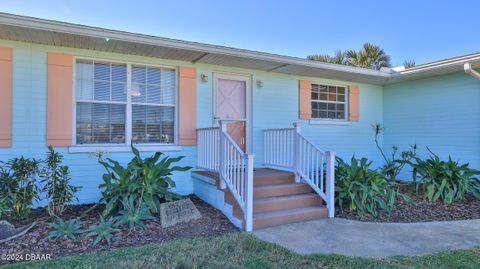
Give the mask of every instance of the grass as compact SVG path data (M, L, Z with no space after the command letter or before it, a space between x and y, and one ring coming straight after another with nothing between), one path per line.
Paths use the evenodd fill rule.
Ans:
M59 258L48 261L41 261L8 265L1 268L106 268L110 269L133 268L293 268L297 269L304 268L433 268L437 269L446 268L480 268L480 248L474 248L467 250L446 251L439 253L417 257L395 257L383 259L372 259L348 257L339 255L298 255L280 246L262 241L251 235L244 233L237 233L213 238L199 238L179 240L161 244L117 249L105 252Z

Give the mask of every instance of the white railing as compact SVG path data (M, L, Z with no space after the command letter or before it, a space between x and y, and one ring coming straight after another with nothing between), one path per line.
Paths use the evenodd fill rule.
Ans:
M297 182L303 181L310 185L315 191L326 203L329 217L334 217L334 178L335 152L329 151L325 152L321 150L301 134L301 129L299 123L294 123L294 128L274 129L263 130L264 142L264 163L266 166L279 167L283 167L293 171L295 173Z
M197 167L203 169L216 172L219 172L220 166L220 127L211 127L209 128L205 128L197 129Z
M284 167L288 168L293 167L294 163L294 144L296 133L294 128L286 128L282 129L274 129L264 130L263 134L264 138L264 164L266 165Z
M198 150L197 163L197 167L208 170L218 172L220 177L220 186L223 190L227 187L244 213L245 227L246 231L252 231L253 227L253 165L254 155L244 153L243 151L227 132L227 121L220 121L220 127L197 129L197 144Z

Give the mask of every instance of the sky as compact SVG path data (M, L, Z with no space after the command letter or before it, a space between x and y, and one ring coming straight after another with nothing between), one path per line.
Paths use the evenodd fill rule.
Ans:
M244 0L240 1L218 0L187 1L183 0L118 1L86 0L69 1L49 0L34 1L18 0L0 0L0 11L10 13L152 35L292 56L305 57L310 54L332 54L338 49L360 49L364 42L372 42L382 47L391 57L392 66L400 65L406 60L414 60L419 64L476 52L480 52L480 36L478 32L480 1L457 0L453 1L425 1L419 0L385 1L324 1Z

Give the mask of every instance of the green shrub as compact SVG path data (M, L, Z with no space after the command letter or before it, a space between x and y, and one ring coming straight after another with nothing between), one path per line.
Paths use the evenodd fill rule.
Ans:
M9 160L0 171L0 194L2 198L3 207L8 209L9 214L16 219L22 219L30 213L33 202L39 198L39 192L36 181L39 170L40 161L34 159L30 159L22 157Z
M160 203L167 201L171 201L179 198L180 196L170 191L171 187L175 187L175 183L170 177L174 171L188 171L191 167L170 166L172 164L181 160L183 156L174 158L166 157L160 160L162 153L158 152L149 158L142 159L137 149L132 144L132 149L134 157L125 168L117 162L109 158L104 161L100 155L99 161L107 171L103 176L103 183L99 186L102 190L102 200L106 205L104 215L115 214L124 209L122 201L133 198L135 205L141 207L144 203L153 214L159 211Z
M337 157L337 162L335 174L335 201L342 209L346 207L351 211L355 211L360 215L369 215L378 216L378 209L382 209L389 213L393 209L397 194L401 196L407 201L412 202L412 200L407 196L398 193L391 187L395 186L395 183L387 181L383 175L377 171L370 168L371 162L364 158L358 160L353 156L350 164L346 163L342 159Z
M131 196L129 199L125 199L122 201L124 209L120 211L116 217L116 223L118 226L123 225L128 225L130 232L135 230L137 228L142 229L146 229L142 221L147 220L153 219L148 209L145 205L141 206L136 205L134 200Z
M49 237L56 238L67 238L67 237L73 240L76 240L76 235L79 234L86 232L82 229L83 222L78 219L71 219L67 222L60 218L57 218L58 222L56 223L49 223L49 226L53 228L54 229L50 232L49 233Z
M398 146L393 146L391 156L387 157L379 143L379 136L383 131L383 126L379 123L372 125L373 129L375 133L375 143L384 160L384 165L379 170L391 181L396 180L399 174L406 164L409 164L412 159L416 156L417 145L415 144L411 146L411 149L402 151L399 156L397 156L398 150Z
M46 160L44 161L45 165L41 173L43 186L42 191L45 192L47 201L47 212L52 216L60 215L65 211L65 206L72 202L75 197L75 193L81 188L76 186L70 185L70 174L68 166L62 166L63 155L55 151L53 147L49 146Z
M411 164L415 171L415 180L419 177L417 184L417 190L421 189L425 199L432 201L442 200L445 203L451 203L457 200L464 200L466 194L470 194L480 200L480 181L477 175L480 175L480 171L468 167L469 163L461 164L455 161L449 156L447 161L442 160L427 147L430 155L429 159L423 160L419 157L415 157Z
M8 214L9 210L8 204L7 202L7 198L3 197L0 197L0 218L4 217L3 216Z
M106 220L105 220L103 216L100 216L100 219L98 225L93 225L89 227L87 236L96 236L96 238L93 243L93 247L99 243L104 240L106 241L109 246L111 244L111 240L115 238L114 233L118 232L121 230L114 228L115 224L115 219L111 217Z

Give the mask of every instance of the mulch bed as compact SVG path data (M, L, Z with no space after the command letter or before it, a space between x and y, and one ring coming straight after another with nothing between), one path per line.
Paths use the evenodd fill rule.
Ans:
M373 222L397 222L404 223L419 222L442 221L464 220L473 219L480 219L480 200L470 197L463 201L454 202L450 204L446 204L440 201L432 202L424 200L420 193L417 194L415 190L415 185L402 183L398 188L400 192L408 195L415 200L416 204L412 205L407 203L401 198L397 198L394 208L390 214L380 210L378 217L366 216L360 216L354 212L343 211L339 208L336 208L336 217L355 220Z
M110 247L104 242L100 243L94 247L92 245L95 237L85 237L83 234L78 236L76 241L65 238L59 239L49 238L48 233L52 230L48 223L57 221L48 215L44 209L34 209L27 219L20 221L8 220L17 227L29 223L33 221L37 221L37 225L25 235L7 242L0 244L0 253L2 257L0 260L0 264L18 262L23 260L14 261L5 259L5 254L17 254L16 257L24 257L28 254L50 254L52 258L69 255L76 255L91 252L101 251L115 248L131 246L137 246L154 243L159 243L176 239L198 237L210 237L239 231L222 213L195 196L190 196L190 198L202 215L202 218L185 223L181 223L169 228L162 228L158 214L155 219L144 222L146 229L129 232L128 228L123 227L122 231L117 234L117 238L113 240ZM77 217L93 205L76 205L68 208L61 218L66 220ZM104 208L98 207L81 220L86 222L84 228L98 223L99 216ZM7 255L11 259L11 255Z

